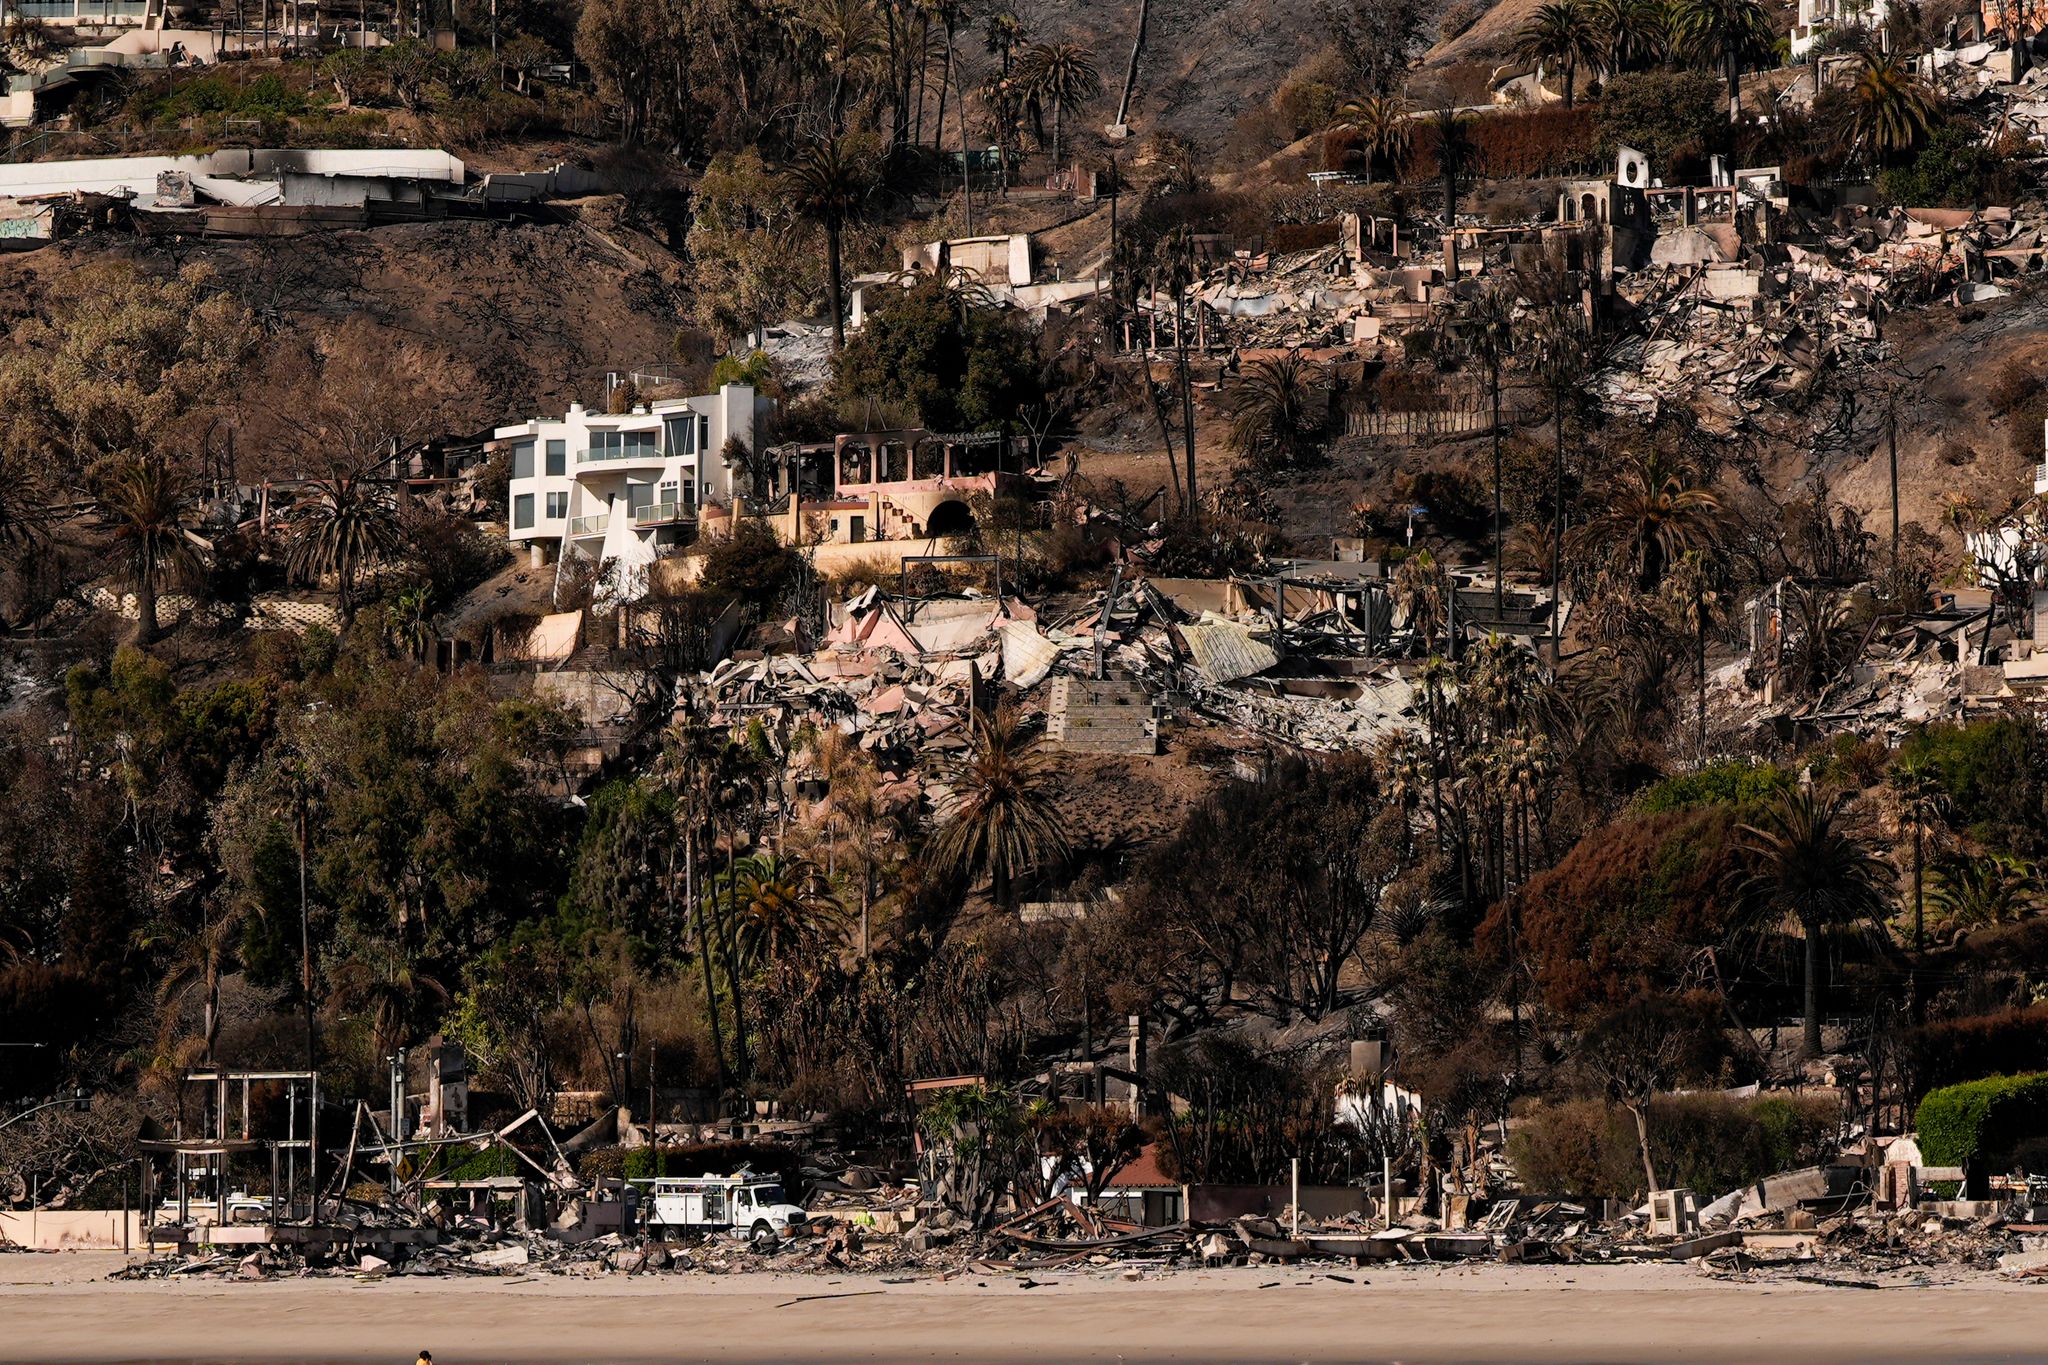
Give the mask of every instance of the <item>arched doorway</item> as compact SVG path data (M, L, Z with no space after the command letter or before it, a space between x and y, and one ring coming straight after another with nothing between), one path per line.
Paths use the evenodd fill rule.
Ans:
M966 503L957 499L943 502L934 507L928 516L925 529L927 537L936 538L959 536L972 533L975 528L974 518Z

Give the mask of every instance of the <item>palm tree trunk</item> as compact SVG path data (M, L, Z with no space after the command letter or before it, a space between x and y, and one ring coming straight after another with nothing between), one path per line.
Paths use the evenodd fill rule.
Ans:
M1916 817L1914 824L1913 865L1914 927L1914 947L1916 952L1921 951L1924 945L1923 852L1923 823Z
M1818 1001L1819 955L1818 925L1806 924L1804 928L1804 1011L1802 1048L1803 1056L1809 1059L1820 1055L1822 1048L1821 1024Z
M685 838L685 875L687 908L694 924L709 1024L715 1053L721 1094L726 1087L728 1074L714 981L712 976L710 948L705 926L703 909L696 882L694 857L696 833L694 827Z
M1551 568L1551 581L1553 600L1551 608L1553 651L1561 665L1561 637L1563 560L1562 555L1565 514L1563 406L1562 385L1553 388L1554 462L1554 481L1553 560Z
M965 119L964 91L956 102L956 118L958 122L962 163L963 211L967 236L973 236L973 203L972 196L971 163ZM949 74L954 70L953 44L953 33L949 24L947 38L946 69Z
M833 351L842 351L845 342L842 270L840 228L836 222L826 224L829 285L832 313Z
M1703 597L1703 584L1696 591L1695 609L1697 620L1696 658L1695 662L1698 699L1696 761L1703 765L1707 723L1707 692L1706 669L1707 627Z
M1729 98L1729 121L1731 125L1739 122L1740 114L1740 65L1735 50L1731 44L1726 51L1724 59Z
M1493 468L1493 513L1495 630L1501 629L1504 617L1503 547L1504 543L1503 504L1503 463L1500 426L1500 368L1497 360L1490 365L1491 421Z
M159 622L156 574L153 566L145 565L136 578L138 629L138 641L145 644L155 640L160 631Z
M1185 453L1185 515L1191 523L1199 516L1196 462L1196 438L1190 374L1186 351L1185 290L1176 281L1175 286L1176 319L1175 342L1182 401Z
M1139 0L1139 5L1135 36L1127 65L1126 76L1115 122L1119 126L1127 126L1128 112L1138 68L1142 47L1145 39L1149 9L1149 0Z
M941 73L941 84L935 114L935 144L942 143L944 120L948 99L948 92L953 68L952 57L952 31L950 23L947 30L947 58Z
M1568 111L1572 109L1574 104L1576 59L1568 54L1564 64L1564 91L1563 106Z

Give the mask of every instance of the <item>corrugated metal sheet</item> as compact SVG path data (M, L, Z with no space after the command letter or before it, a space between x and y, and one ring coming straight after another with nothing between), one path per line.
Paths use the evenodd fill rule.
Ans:
M1253 638L1249 627L1205 611L1201 620L1178 628L1192 655L1195 667L1210 684L1223 684L1260 673L1277 665L1279 657L1272 647Z

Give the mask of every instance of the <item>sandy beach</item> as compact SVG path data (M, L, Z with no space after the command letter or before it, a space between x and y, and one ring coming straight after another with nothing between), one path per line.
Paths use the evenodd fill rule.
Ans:
M877 1277L789 1275L557 1278L280 1279L262 1283L105 1281L120 1255L0 1255L0 1359L11 1361L408 1365L423 1346L443 1365L633 1362L1164 1362L1395 1362L2048 1361L2048 1288L1976 1276L1920 1286L1903 1279L1880 1289L1718 1281L1685 1266L1401 1268L1335 1272L1260 1268L1174 1273L1128 1282L1114 1272L1043 1277L1032 1289L1002 1276L888 1283Z

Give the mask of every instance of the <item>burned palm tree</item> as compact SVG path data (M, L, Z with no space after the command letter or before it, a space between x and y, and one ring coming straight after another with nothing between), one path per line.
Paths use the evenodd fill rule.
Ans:
M806 147L783 173L783 185L794 212L819 226L826 235L827 267L835 351L845 346L845 297L841 239L846 228L864 218L877 186L872 167L840 137Z
M1822 1045L1818 989L1821 936L1837 926L1864 920L1882 921L1889 899L1893 870L1873 852L1866 841L1846 826L1847 796L1822 798L1809 791L1781 792L1754 822L1738 826L1737 843L1744 870L1737 885L1740 902L1760 928L1795 922L1802 932L1804 955L1804 1005L1803 1050L1807 1057L1819 1055Z
M1581 65L1594 65L1601 59L1603 46L1591 12L1580 0L1546 0L1523 25L1516 35L1515 45L1518 56L1544 64L1554 63L1561 73L1564 109L1572 109L1575 101L1577 71Z
M837 945L844 933L845 911L818 867L807 859L762 854L739 859L717 882L717 893L730 920L735 968L745 974L783 961L816 956Z
M1347 100L1337 108L1335 126L1353 131L1365 156L1367 183L1371 183L1376 158L1385 157L1392 175L1398 179L1400 166L1408 151L1412 138L1412 120L1406 104L1395 95L1371 95Z
M1634 573L1637 589L1646 594L1656 592L1669 565L1687 552L1715 544L1721 530L1721 503L1711 491L1691 484L1684 470L1654 452L1634 464L1610 492L1608 510L1582 528L1589 546L1603 547Z
M1064 118L1070 109L1095 97L1100 88L1099 75L1090 49L1074 43L1040 44L1026 53L1019 67L1028 96L1036 108L1051 107L1053 118L1052 155L1056 164L1064 154Z
M1053 776L1026 736L1016 714L1006 709L975 720L969 749L948 774L950 793L929 852L935 867L969 879L988 877L996 904L1009 907L1017 881L1064 861L1071 850L1066 825L1055 800Z
M1717 68L1727 84L1729 123L1738 122L1740 115L1740 76L1775 57L1777 42L1768 14L1759 0L1679 0L1671 16L1676 48L1692 61Z
M365 570L395 549L401 536L397 505L380 482L336 466L325 479L314 482L309 499L293 510L287 564L290 572L310 581L332 576L336 583L339 608L344 622L352 621L357 607L356 588Z
M1232 443L1240 457L1258 468L1291 468L1307 463L1328 416L1324 399L1324 375L1321 367L1292 351L1276 358L1252 363L1229 393Z
M192 572L195 562L183 522L190 505L190 486L181 473L162 457L138 456L119 466L110 478L98 502L103 515L112 523L116 555L123 577L137 592L138 637L146 643L159 634L158 600L161 587L182 580Z

